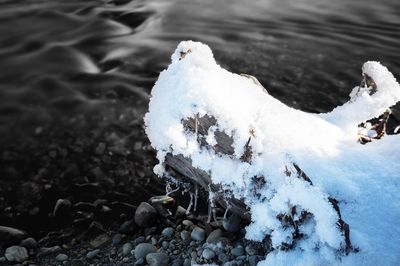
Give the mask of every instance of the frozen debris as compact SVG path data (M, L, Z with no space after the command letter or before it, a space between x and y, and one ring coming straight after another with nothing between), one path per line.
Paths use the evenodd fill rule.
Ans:
M250 208L251 223L246 229L248 239L260 241L269 235L274 249L260 265L311 265L338 264L351 265L378 264L395 265L400 259L400 229L397 225L400 215L400 158L393 153L400 149L400 142L397 136L391 135L365 145L357 143L360 134L372 139L385 134L384 119L375 124L366 124L372 119L380 116L400 99L400 86L390 72L378 62L366 62L363 67L364 82L352 91L349 102L325 114L312 114L290 108L264 91L253 78L228 72L217 64L209 47L200 43L188 41L179 44L172 57L172 63L160 75L153 89L148 112L145 117L146 131L152 145L157 151L158 164L154 170L159 177L171 175L166 167L176 159L175 163L191 165L185 176L195 176L203 188L209 186L210 196L210 220L216 216L213 210L215 197L214 188L218 187L222 193L229 191L227 198L232 197L243 200ZM209 178L211 185L203 178Z

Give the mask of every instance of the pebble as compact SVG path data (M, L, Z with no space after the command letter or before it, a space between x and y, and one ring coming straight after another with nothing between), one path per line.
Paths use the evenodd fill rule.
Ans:
M202 257L207 260L211 260L212 259L215 257L215 252L210 249L206 248L207 249L204 249L202 253Z
M165 266L169 265L169 256L164 253L150 253L146 255L146 260L149 265L150 266Z
M53 210L53 216L56 217L63 217L69 213L72 205L70 201L67 199L58 199Z
M205 230L201 228L196 226L193 230L191 234L191 238L194 240L199 241L204 241L205 237Z
M21 262L27 260L29 257L27 250L25 247L17 246L10 246L12 247L8 247L5 252L5 256L7 260L13 262L13 261L17 262Z
M231 254L236 257L242 256L244 254L244 250L242 246L237 246L239 247L236 247L231 250Z
M129 255L132 249L132 244L130 243L125 243L122 248L122 254L125 256Z
M223 263L228 261L228 258L226 254L222 253L218 255L218 260Z
M180 236L182 240L187 241L189 240L191 236L190 232L189 232L185 230L183 230L182 232L181 230Z
M122 235L120 234L115 234L112 238L112 244L115 246L121 243L122 239Z
M162 232L162 236L166 237L164 238L169 238L173 237L174 231L175 230L171 227L169 227L165 228Z
M124 234L128 234L134 232L136 229L136 225L134 221L133 220L129 220L127 221L126 221L120 226L119 231Z
M238 215L234 214L233 213L230 217L223 219L223 223L222 224L224 228L226 231L234 233L240 230L241 219Z
M149 204L146 202L142 202L138 207L135 213L134 219L137 225L141 227L150 227L155 223L157 216L157 212L154 207Z
M58 261L66 261L68 258L69 257L65 254L61 253L57 255L55 259Z
M191 230L194 226L193 222L192 222L189 220L183 220L182 223L183 226L184 224L185 228L186 228Z
M22 246L28 249L32 249L37 247L38 243L37 242L34 238L30 237L28 238L27 238L21 241L20 246Z
M45 256L55 253L59 252L63 249L61 247L57 245L58 246L48 247L43 247L39 249L38 254L39 258L41 256Z
M218 243L223 234L222 230L220 229L215 229L215 230L211 232L207 238L206 242L209 243Z
M245 250L248 255L252 256L256 254L258 252L250 245L249 245L245 247Z
M100 250L99 249L95 249L97 250L90 251L86 254L86 258L88 259L92 259L94 258L99 254Z
M155 246L151 244L147 243L142 243L138 245L137 245L135 249L135 258L138 259L146 257L146 255L150 253L154 253L158 251L157 250Z

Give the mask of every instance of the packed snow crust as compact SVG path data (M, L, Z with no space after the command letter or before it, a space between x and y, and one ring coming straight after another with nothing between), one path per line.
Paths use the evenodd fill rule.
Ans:
M153 89L148 112L145 117L146 131L152 146L156 149L159 163L154 169L159 176L164 175L163 163L167 153L178 154L191 158L193 166L210 173L213 183L218 183L231 190L237 198L244 198L251 211L252 222L246 229L248 239L262 241L266 235L270 235L274 249L260 265L397 265L400 261L400 159L396 153L400 150L400 140L398 136L386 136L381 140L363 145L357 143L358 124L379 115L400 100L400 86L390 72L378 62L366 62L361 70L374 80L377 86L377 92L369 96L369 88L354 88L349 102L325 114L306 113L289 107L271 96L251 79L227 71L217 64L209 47L198 42L186 41L180 43L172 56L172 63L160 75ZM219 154L199 146L195 134L184 129L181 120L206 114L214 116L219 123L210 129L206 139L210 145L215 144L214 132L218 129L233 137L234 156ZM313 218L301 226L300 231L304 236L291 251L280 251L281 244L293 242L291 229L284 227L277 217L280 213L286 213L291 205L311 213ZM344 238L337 225L338 216L327 197L338 199L342 218L350 227L352 245L361 251L343 254ZM312 179L313 186L298 178L286 175L287 168L294 173L293 161ZM239 161L249 137L250 131L254 136L250 143L253 155L250 163ZM251 179L255 176L263 176L267 183L259 192L261 196L254 196Z

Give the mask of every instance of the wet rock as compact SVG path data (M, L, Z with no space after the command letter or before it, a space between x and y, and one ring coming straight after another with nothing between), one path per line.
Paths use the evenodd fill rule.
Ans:
M223 235L223 234L222 230L218 228L211 232L207 238L206 242L209 243L214 243L212 244L218 243Z
M27 237L27 233L21 230L15 228L3 226L0 226L0 249L10 245L17 244L23 239Z
M62 249L61 247L57 245L58 246L48 247L44 247L40 248L37 255L39 256L37 257L41 257L56 253L61 251Z
M237 246L239 247L234 248L231 250L231 254L236 257L242 256L244 254L244 250L242 246Z
M25 239L20 242L20 246L22 246L28 249L32 249L37 247L38 243L37 242L34 238L30 237Z
M17 246L11 246L6 249L5 254L6 259L11 262L22 262L28 259L29 257L27 250L25 247Z
M138 245L137 245L134 252L135 256L136 259L145 258L147 254L152 253L156 253L157 251L156 247L154 245L147 243L142 243Z
M57 255L55 259L57 260L55 261L61 261L59 262L65 261L69 258L68 257L66 254L61 253Z
M146 260L149 265L150 266L165 266L169 265L169 256L163 253L150 253L146 255Z
M234 214L233 214L229 217L224 219L222 225L223 223L223 227L226 231L234 233L240 230L241 219L238 215Z
M142 202L138 207L135 213L135 215L134 219L137 225L141 227L149 227L153 225L156 220L157 216L157 211L154 209L155 208L146 202Z
M124 234L129 234L135 232L137 228L135 222L133 220L130 220L126 221L120 226L119 231Z
M200 241L204 241L206 234L205 235L205 230L201 228L196 226L191 233L191 237L193 240Z
M212 259L215 257L215 252L210 249L206 248L207 249L204 249L202 253L202 257L207 260L211 260Z
M69 215L71 210L71 202L67 199L58 199L53 210L53 216L57 218L63 218Z
M122 242L122 238L121 234L115 234L112 238L112 244L115 246L119 244L120 244L121 240Z
M94 205L93 203L85 202L79 202L73 205L73 209L74 211L89 212L89 213L94 211Z
M255 248L251 245L247 245L245 248L246 253L251 256L255 255L257 252Z
M132 244L130 243L125 243L122 248L122 254L125 256L129 255L131 252L132 248Z
M183 230L182 232L181 230L180 236L183 241L189 241L191 237L191 235L189 231Z
M108 242L109 242L110 238L107 234L102 234L100 235L99 235L89 242L91 247L97 249L97 248L102 246Z
M165 228L162 232L162 236L166 237L164 238L169 238L173 237L174 231L175 230L171 227L169 227Z
M95 258L100 252L100 250L98 249L94 249L96 250L90 251L86 254L86 258L90 260Z

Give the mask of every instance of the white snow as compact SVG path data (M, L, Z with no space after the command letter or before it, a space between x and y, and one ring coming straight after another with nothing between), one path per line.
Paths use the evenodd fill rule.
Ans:
M251 211L252 222L247 228L246 238L261 241L268 233L275 248L260 265L322 265L326 264L361 265L396 265L400 260L400 161L396 152L400 150L400 139L396 136L386 136L381 140L362 145L357 142L358 124L379 115L400 100L400 86L390 72L378 62L366 62L363 67L363 72L372 78L377 86L377 92L370 96L367 88L356 87L351 94L351 101L326 114L312 114L290 108L271 96L251 79L227 71L217 64L209 47L198 42L186 41L180 43L172 56L172 63L160 75L153 89L148 112L145 117L146 132L160 162L155 168L156 175L163 176L162 163L167 153L181 154L192 159L193 166L209 172L213 181L231 189L237 198L244 197ZM233 137L235 154L231 156L218 154L200 147L194 134L184 130L181 120L206 114L214 116L219 123L210 130L206 139L209 144L216 143L214 133L217 129ZM286 213L294 205L299 213L302 209L312 214L312 218L301 226L300 230L305 237L297 242L293 250L283 252L279 248L282 242L291 243L292 233L289 228L285 228L277 218L277 214ZM353 247L359 248L360 252L341 255L337 253L344 245L344 237L337 225L338 215L328 200L329 196L338 199L343 220L350 225L350 234ZM313 185L301 179L284 174L286 167L294 174L293 161L312 179ZM251 179L255 176L265 176L266 184L260 192L262 197L253 196ZM255 132L250 143L253 153L251 163L239 161L250 135L250 131Z

